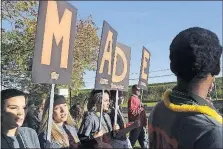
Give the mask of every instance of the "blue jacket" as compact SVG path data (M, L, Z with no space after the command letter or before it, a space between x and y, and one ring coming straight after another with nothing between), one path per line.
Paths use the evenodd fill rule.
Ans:
M17 131L16 139L17 138L19 138L19 140L17 139L20 144L20 148L38 148L40 149L40 146L38 138L36 131L30 128L26 127L19 127ZM13 144L12 139L8 138L6 135L2 134L1 135L1 148L15 148L9 144Z

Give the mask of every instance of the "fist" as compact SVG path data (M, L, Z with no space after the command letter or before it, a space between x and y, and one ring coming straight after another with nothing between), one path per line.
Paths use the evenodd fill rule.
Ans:
M134 122L129 122L125 124L125 128L126 128L132 125Z
M116 124L113 128L113 130L119 130L120 128L118 124Z
M94 137L97 138L103 136L104 132L105 131L101 130L100 131L95 133Z

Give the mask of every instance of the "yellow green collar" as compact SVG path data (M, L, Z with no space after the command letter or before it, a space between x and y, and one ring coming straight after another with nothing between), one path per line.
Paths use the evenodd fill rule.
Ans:
M180 105L176 105L170 102L169 98L169 94L173 91L169 90L166 90L168 91L165 91L163 97L163 101L166 107L172 110L172 111L179 112L196 112L208 115L215 119L216 120L220 123L222 124L222 119L221 115L220 115L213 109L208 106L192 105L185 105L187 104Z
M99 118L101 114L100 113L100 112L97 112L95 113Z

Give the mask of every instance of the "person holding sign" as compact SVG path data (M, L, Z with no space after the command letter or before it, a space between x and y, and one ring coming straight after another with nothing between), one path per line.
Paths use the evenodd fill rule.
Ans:
M130 137L129 138L131 142L131 143L133 147L138 139L140 145L142 149L148 148L148 142L146 130L147 123L146 114L139 97L140 95L140 88L137 86L139 85L133 85L132 88L132 95L128 102L128 116L129 122L133 122L138 119L140 119L141 126L132 130L130 133Z
M112 148L111 144L111 137L112 127L110 118L108 114L106 113L109 109L109 93L108 91L104 91L104 97L102 96L103 94L101 90L92 90L87 106L88 110L85 114L80 127L79 130L78 135L82 144L83 148ZM101 125L101 130L100 127L100 111L102 107L103 109ZM101 108L102 99L103 97L103 104Z
M170 66L171 70L177 77L177 85L171 90L166 91L163 96L163 100L156 105L150 114L149 119L149 133L150 147L151 149L164 148L179 148L181 149L186 148L190 149L213 148L223 148L222 135L222 117L208 100L207 98L208 92L214 80L215 76L220 73L220 60L222 53L222 47L216 34L209 30L198 27L192 27L194 28L189 28L179 33L173 40L170 46Z
M53 148L78 148L80 145L75 126L75 123L70 114L68 110L68 107L64 96L55 94L54 96L53 113L53 121L51 134L51 138L50 147ZM47 127L48 115L49 103L50 99L48 98L44 107L43 116L39 132L40 132L39 137L40 142L41 144L41 148L45 148L46 144L48 143L46 140Z
M122 91L118 91L119 92L118 95L119 95L117 111L117 124L119 125L120 129L121 130L114 131L112 139L112 146L115 148L132 148L131 142L130 141L127 137L126 134L130 132L132 130L140 126L140 122L141 121L137 120L134 122L129 126L125 122L125 120L123 116L119 106L123 101L124 100L123 93ZM115 111L116 93L117 91L113 90L111 92L111 103L112 103L110 108L110 112L109 114L114 128L115 115Z
M21 127L23 124L25 118L27 107L26 108L27 99L25 94L21 91L14 89L7 89L1 91L1 131L1 148L40 148L40 146L38 138L36 131L30 128L26 127Z

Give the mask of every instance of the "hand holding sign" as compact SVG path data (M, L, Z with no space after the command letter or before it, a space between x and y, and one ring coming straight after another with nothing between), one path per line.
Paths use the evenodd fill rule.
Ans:
M117 123L115 126L114 124L113 130L116 131L120 129L119 125Z
M95 133L94 138L97 138L103 136L104 132L102 129L100 131Z

